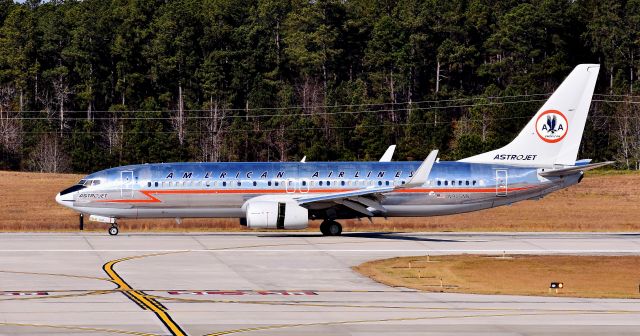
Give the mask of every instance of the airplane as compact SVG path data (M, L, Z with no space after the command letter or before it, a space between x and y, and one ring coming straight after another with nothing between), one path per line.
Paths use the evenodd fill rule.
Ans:
M342 225L336 220L381 217L413 217L458 214L506 205L525 200L539 199L549 193L580 183L585 171L614 163L610 161L597 163L576 159L599 70L599 64L577 65L511 143L501 148L457 161L439 161L437 150L431 151L424 161L390 161L393 149L379 161L352 162L197 162L138 164L107 169L87 175L76 184L60 192L56 197L57 202L80 213L81 225L83 216L88 214L90 220L111 224L108 234L118 235L117 220L123 218L174 218L178 221L183 218L239 218L240 224L252 229L303 229L308 227L309 220L323 220L319 230L325 236L341 235Z

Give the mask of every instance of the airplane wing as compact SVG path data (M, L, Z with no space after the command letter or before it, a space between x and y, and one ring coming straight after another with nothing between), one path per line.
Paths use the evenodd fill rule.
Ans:
M314 196L305 196L296 198L297 203L302 206L320 202L326 203L329 202L342 205L366 216L370 217L374 215L372 211L373 210L383 213L387 211L381 203L384 198L384 194L395 190L422 186L427 180L431 170L437 158L438 150L433 150L414 173L412 177L404 184L395 186L371 187L343 192L331 193Z
M615 161L608 161L604 162L579 165L572 167L565 168L554 170L545 171L538 174L544 177L558 177L570 175L581 171L585 171L597 168L615 163Z
M396 146L397 145L393 145L389 146L383 155L379 160L379 162L391 162Z

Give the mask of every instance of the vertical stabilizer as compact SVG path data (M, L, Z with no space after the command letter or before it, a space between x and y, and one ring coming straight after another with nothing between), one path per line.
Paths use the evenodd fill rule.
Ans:
M556 165L571 165L575 164L599 69L599 64L583 64L576 66L573 70L514 140L502 148L461 160L461 162L504 164L543 167L552 167Z

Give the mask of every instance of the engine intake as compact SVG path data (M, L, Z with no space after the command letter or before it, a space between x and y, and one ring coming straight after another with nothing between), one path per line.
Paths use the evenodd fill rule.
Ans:
M245 209L247 227L255 229L303 229L308 227L308 209L300 206L293 200L283 200L281 201L251 201L247 202Z

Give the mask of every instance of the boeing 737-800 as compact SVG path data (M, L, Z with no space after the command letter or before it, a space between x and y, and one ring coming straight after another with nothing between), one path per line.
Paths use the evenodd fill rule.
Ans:
M389 154L378 162L220 162L139 164L107 169L88 175L77 184L60 192L56 197L57 202L97 221L111 223L109 234L118 234L117 218L239 218L242 225L258 229L304 229L310 219L323 219L320 229L324 235L340 235L343 227L335 220L356 218L448 215L485 209L530 199L538 199L549 193L579 183L586 171L612 162L589 164L590 160L576 160L599 69L598 64L581 64L574 69L512 142L502 148L454 162L439 161L436 149L422 162L391 162Z

